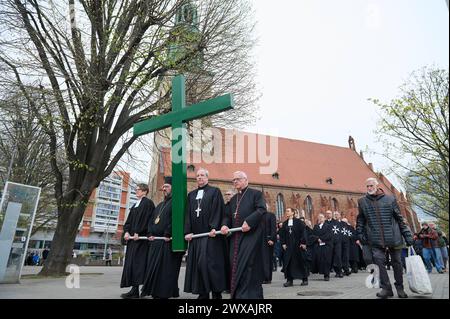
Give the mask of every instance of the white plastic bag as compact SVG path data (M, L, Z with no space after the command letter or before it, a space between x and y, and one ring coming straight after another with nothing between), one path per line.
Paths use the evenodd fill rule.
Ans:
M409 247L408 252L408 257L405 258L407 275L408 282L410 290L415 293L422 294L432 294L432 287L427 270L426 269L421 257L417 255L412 247ZM413 254L410 253L412 249Z

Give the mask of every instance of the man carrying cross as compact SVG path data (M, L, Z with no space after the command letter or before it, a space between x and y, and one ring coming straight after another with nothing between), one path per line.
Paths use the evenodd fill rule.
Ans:
M248 187L248 180L247 175L243 172L239 171L234 173L232 182L238 193L232 197L228 211L224 218L221 233L225 235L229 233L229 228L242 227L242 232L237 232L232 234L230 244L231 276L231 287L230 291L232 299L263 299L263 293L262 283L264 279L264 272L262 260L262 246L264 242L264 226L261 221L266 213L266 205L262 192Z
M172 207L172 251L185 251L184 227L186 204L187 183L186 166L186 122L206 116L211 115L228 110L233 108L233 103L232 96L228 94L209 100L188 106L186 105L185 82L184 76L180 75L174 78L172 82L172 111L163 115L136 123L133 128L134 137L149 133L169 127L172 127L172 174L174 187L172 191L173 206Z
M179 297L178 279L183 255L183 252L173 252L171 248L172 226L172 180L171 176L165 176L162 188L164 199L155 209L149 221L147 234L149 241L149 250L147 260L146 274L140 297L150 295L155 299L163 299L175 297Z
M212 292L212 299L221 299L221 292L227 289L226 274L227 270L225 268L227 255L225 238L222 236L215 236L215 230L219 230L223 218L224 208L224 203L220 188L213 187L208 184L208 171L204 169L198 169L196 176L198 188L188 194L186 218L185 223L185 239L189 242L184 291L196 294L199 294L199 299L209 299L209 293ZM206 237L192 239L192 234L211 233Z

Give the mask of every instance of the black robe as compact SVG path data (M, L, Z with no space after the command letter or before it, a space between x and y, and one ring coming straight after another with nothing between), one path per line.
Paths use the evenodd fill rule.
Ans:
M356 242L358 240L357 236L356 231L353 226L349 225L347 227L347 233L349 237L349 262L358 261L359 257L359 251L358 253L359 248Z
M171 248L171 241L167 242L163 240L154 240L149 243L149 250L148 254L146 275L142 289L142 296L149 295L155 298L164 298L179 297L178 278L180 270L182 258L184 254L183 252L173 252ZM157 206L149 222L147 236L164 237L170 238L172 235L172 199L169 197ZM159 219L159 221L155 223Z
M226 262L227 257L226 244L226 239L222 234L215 237L208 237L196 238L189 242L184 289L185 292L197 294L207 294L210 292L215 292L219 293L227 289ZM220 230L224 212L224 201L220 189L207 185L189 193L188 196L186 217L184 230L185 234L193 233L194 234L210 232L213 229ZM199 189L204 189L204 194L202 200L195 200ZM199 203L201 210L198 218L196 210Z
M307 248L306 251L306 258L307 272L309 273L311 270L312 260L313 256L313 252L314 244L311 240L311 236L313 231L309 226L306 226L305 230L306 236L306 244Z
M341 254L342 260L342 268L346 274L347 272L348 274L350 267L349 257L350 255L350 237L348 233L349 231L349 226L346 222L340 221L341 229L342 237L341 235L342 241L342 252L341 250L342 256Z
M285 221L280 231L280 236L281 244L287 246L286 250L284 250L284 261L283 268L280 270L285 273L285 278L289 280L298 279L305 279L309 276L306 261L306 251L300 248L300 244L306 245L306 226L303 222L296 218L293 218L293 226L288 226L289 219Z
M334 220L336 219L331 219L324 222L330 226L330 231L332 235L332 248L330 253L331 255L332 265L336 274L341 273L342 271L342 229L340 221Z
M234 195L230 201L228 212L224 217L223 224L230 228L241 227L244 221L252 228L246 233L238 232L231 234L230 247L231 281L231 286L230 291L232 299L263 299L263 293L262 283L264 279L264 272L262 260L262 247L264 243L264 225L262 222L263 217L266 212L266 204L263 195L260 191L250 188L246 188L239 193ZM239 199L239 209L236 215L238 199Z
M144 283L148 249L148 240L141 240L135 241L131 239L127 241L127 246L120 288L121 287L137 286ZM153 201L143 196L138 207L133 206L130 211L126 221L123 227L124 233L128 232L132 236L137 233L140 236L145 236L147 233L147 226L155 207Z
M313 245L313 255L312 266L311 273L319 273L328 276L331 268L332 238L331 225L324 223L321 229L318 224L314 226L312 233L309 239L311 244ZM325 245L319 245L318 239L325 243Z
M264 277L264 281L272 281L273 262L274 246L276 242L276 219L275 214L267 212L264 217L264 242L262 254L263 255ZM269 240L273 242L273 244L271 247L268 243Z

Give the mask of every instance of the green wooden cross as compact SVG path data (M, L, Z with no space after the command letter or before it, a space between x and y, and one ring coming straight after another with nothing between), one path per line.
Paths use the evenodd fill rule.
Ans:
M186 127L185 122L222 112L233 108L234 105L231 94L228 94L187 107L185 99L185 79L183 75L179 75L174 78L172 82L172 112L153 118L139 122L134 125L134 135L138 136L149 133L169 127L172 128L172 220L172 251L184 251L186 248L186 243L184 239L184 218L186 206L187 194L186 146ZM173 159L183 159L178 162Z

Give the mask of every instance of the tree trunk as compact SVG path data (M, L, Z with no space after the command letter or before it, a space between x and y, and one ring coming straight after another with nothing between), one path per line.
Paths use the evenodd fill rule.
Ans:
M73 247L78 230L78 227L84 213L85 208L75 207L73 208L69 208L63 211L58 221L54 236L51 245L49 255L39 275L44 276L61 276L66 274L66 267L69 263L72 257Z

